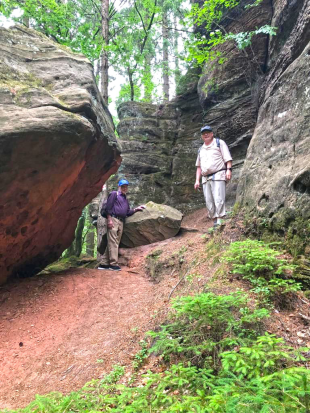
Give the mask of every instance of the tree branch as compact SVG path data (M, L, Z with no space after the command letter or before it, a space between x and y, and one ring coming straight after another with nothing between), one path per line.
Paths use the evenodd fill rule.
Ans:
M177 29L174 27L167 27L168 30L183 32L193 34L193 32L188 30L181 29Z
M147 34L147 33L144 23L143 19L139 10L137 6L136 1L134 1L134 5L137 12L140 18L143 28L145 33Z
M150 30L152 26L155 15L155 10L152 15L148 26L146 36L145 34L144 40L141 47L140 52L142 55L147 39L148 39L148 35ZM155 7L157 4L157 0L155 0L154 5Z

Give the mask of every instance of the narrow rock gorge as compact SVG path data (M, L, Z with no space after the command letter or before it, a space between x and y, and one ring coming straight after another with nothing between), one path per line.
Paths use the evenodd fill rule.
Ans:
M115 138L113 122L107 108L104 104L96 85L91 64L84 56L72 53L68 48L60 46L33 30L18 26L11 29L0 28L0 150L1 154L0 175L0 282L4 282L11 275L27 276L38 272L51 262L56 260L73 240L76 224L83 208L97 194L108 177L117 170L120 163L120 148Z
M212 126L216 135L228 143L234 159L234 170L232 182L228 186L228 201L231 205L235 199L239 176L246 154L247 148L254 131L257 117L259 88L263 78L268 54L268 40L265 34L254 39L251 53L238 50L232 42L224 44L221 51L227 56L224 64L211 63L204 67L199 75L197 70L187 74L179 87L179 94L173 101L165 105L153 105L128 101L118 108L119 119L118 132L122 142L124 159L118 175L126 175L133 183L132 192L137 203L152 200L169 204L184 211L203 206L202 195L195 193L193 188L195 177L195 162L198 150L202 143L200 136L200 127L206 123ZM271 22L272 8L270 1L265 0L261 6L244 11L244 4L224 19L225 31L249 31Z
M244 51L238 50L232 42L222 45L221 49L227 60L221 65L209 62L200 73L196 71L195 76L190 72L184 77L177 98L165 105L155 105L133 102L124 103L119 108L120 122L118 126L118 132L122 142L124 160L117 177L125 175L132 182L131 195L136 203L151 201L172 205L184 212L204 205L202 195L194 192L195 162L197 151L201 143L199 129L204 124L211 125L219 137L227 142L233 155L233 180L227 187L228 202L232 204L236 199L254 215L264 216L264 225L283 234L286 226L291 222L301 221L301 228L309 234L310 198L309 180L310 174L309 98L310 68L310 4L309 0L263 0L258 7L244 8L245 2L224 17L222 24L227 32L250 31L268 24L277 28L276 36L261 35L253 37L252 46Z

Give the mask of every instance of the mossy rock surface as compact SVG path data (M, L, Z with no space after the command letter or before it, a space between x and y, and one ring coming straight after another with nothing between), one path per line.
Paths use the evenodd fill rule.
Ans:
M72 256L68 258L63 258L47 266L40 274L47 274L58 273L67 270L71 268L96 268L98 265L97 259L93 257L87 256L78 257L74 256Z

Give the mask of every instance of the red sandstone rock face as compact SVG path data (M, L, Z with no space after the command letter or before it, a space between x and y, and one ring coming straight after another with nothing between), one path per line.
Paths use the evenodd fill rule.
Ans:
M96 86L90 63L83 56L71 53L68 49L62 48L35 31L19 27L8 30L0 27L0 282L4 282L9 276L16 275L25 276L38 272L49 263L58 258L73 240L76 224L83 207L97 194L108 177L117 170L120 163L120 148L115 138L113 122Z

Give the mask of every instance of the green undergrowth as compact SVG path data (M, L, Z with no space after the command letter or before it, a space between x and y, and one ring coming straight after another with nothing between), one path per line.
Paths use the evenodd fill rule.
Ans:
M231 243L228 249L223 255L222 260L231 264L233 274L240 274L244 279L249 281L252 287L252 291L256 294L259 301L262 305L266 305L275 304L279 307L286 308L293 306L296 298L296 292L301 290L301 284L297 282L292 278L296 266L292 264L284 254L275 248L279 245L274 243L269 244L262 241L246 239L248 240L235 242Z

